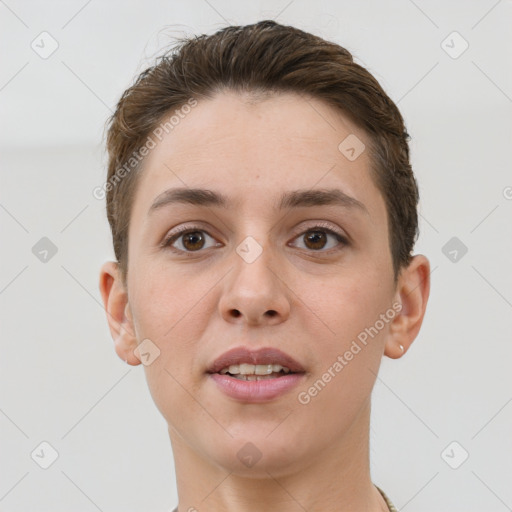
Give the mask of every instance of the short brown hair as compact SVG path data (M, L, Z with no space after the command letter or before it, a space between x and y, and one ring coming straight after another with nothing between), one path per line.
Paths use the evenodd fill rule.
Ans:
M373 178L386 203L389 228L389 244L392 257L395 282L402 267L407 266L412 256L411 252L418 236L417 206L419 198L418 188L409 160L408 134L399 110L374 77L363 67L355 63L350 52L339 45L293 27L267 20L245 26L229 26L213 34L181 39L156 60L155 64L142 72L120 98L114 113L109 119L107 136L108 168L106 195L107 216L112 232L114 250L124 283L128 272L128 230L134 195L141 165L135 162L132 172L118 173L138 151L151 133L171 110L182 107L193 98L211 98L217 91L226 90L252 92L258 97L274 92L294 92L320 99L342 112L369 135Z

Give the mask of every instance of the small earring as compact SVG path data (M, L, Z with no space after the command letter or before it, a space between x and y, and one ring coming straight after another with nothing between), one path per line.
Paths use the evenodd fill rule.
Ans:
M403 345L400 344L399 347L402 352L404 351L404 349Z

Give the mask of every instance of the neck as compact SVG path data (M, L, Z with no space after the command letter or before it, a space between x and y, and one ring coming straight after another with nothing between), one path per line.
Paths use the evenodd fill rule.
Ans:
M285 468L262 467L258 477L237 474L235 469L221 467L195 450L173 429L169 429L175 462L179 503L179 512L197 511L220 512L258 512L262 510L278 509L282 512L296 512L301 509L311 512L388 512L388 506L371 480L369 466L369 435L370 401L347 432L325 445L323 450L315 454L308 454L307 460L295 460Z

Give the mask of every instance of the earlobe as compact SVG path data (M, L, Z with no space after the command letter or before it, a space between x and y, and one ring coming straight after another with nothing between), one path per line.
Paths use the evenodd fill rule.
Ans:
M394 359L400 358L409 348L417 336L423 321L430 291L430 262L424 255L415 255L408 266L401 271L397 287L396 299L401 305L401 309L391 323L388 337L386 341L384 355Z
M116 352L121 359L127 363L134 366L140 364L140 360L135 356L134 351L137 346L137 342L132 315L128 299L128 295L125 287L120 278L118 263L110 261L103 264L100 271L99 288L101 293L109 327L114 343Z

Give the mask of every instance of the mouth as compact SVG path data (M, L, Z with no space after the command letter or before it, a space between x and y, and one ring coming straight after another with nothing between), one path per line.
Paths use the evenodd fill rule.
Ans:
M218 374L230 376L239 380L252 381L258 381L278 378L288 374L293 373L288 367L284 367L279 364L258 364L256 365L248 363L242 363L240 364L231 365L222 369Z
M289 355L275 348L263 348L256 351L252 351L244 347L238 347L223 354L212 363L206 372L224 394L239 401L246 402L262 402L272 400L291 390L304 378L306 372L302 365Z
M281 372L286 373L304 373L305 370L300 363L291 356L275 348L261 348L257 350L250 350L244 346L240 346L226 352L214 360L207 370L207 373L229 373L232 375L252 375L263 376Z

